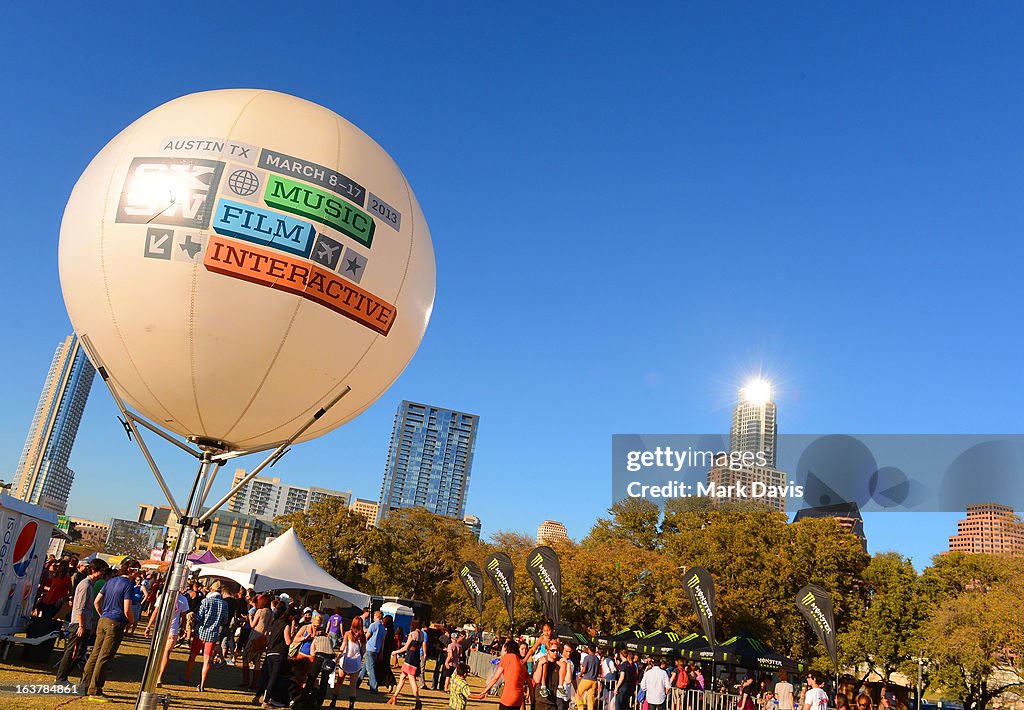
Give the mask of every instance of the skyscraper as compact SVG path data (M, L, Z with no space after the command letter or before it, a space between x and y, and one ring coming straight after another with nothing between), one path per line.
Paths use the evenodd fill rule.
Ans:
M59 345L53 358L16 472L12 492L17 497L61 514L65 513L74 476L74 472L67 465L90 390L95 371L76 336L68 337Z
M1019 556L1024 554L1024 523L1011 507L992 503L968 505L966 510L967 518L957 522L957 535L949 537L949 548L951 552L956 551L972 553L1001 554Z
M403 400L397 411L381 490L378 521L391 510L412 507L423 507L436 514L463 519L479 420L479 416Z
M759 504L773 511L786 513L786 499L780 496L758 495L758 487L763 485L765 490L779 490L785 488L787 481L786 473L776 469L777 422L775 405L771 400L771 384L763 380L756 380L741 389L739 402L733 411L729 443L729 452L746 453L752 455L741 461L732 461L724 458L715 461L708 471L707 482L728 493L716 494L713 499L718 502L729 501L739 501ZM740 489L748 495L739 494Z
M759 464L774 469L776 465L776 452L777 430L776 407L771 400L771 384L763 380L756 380L742 388L740 401L733 411L733 415L729 441L730 451L758 453L762 451L765 455L765 461Z

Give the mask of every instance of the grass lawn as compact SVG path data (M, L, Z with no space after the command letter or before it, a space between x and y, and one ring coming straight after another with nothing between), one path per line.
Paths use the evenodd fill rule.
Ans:
M58 651L53 653L49 665L26 664L21 660L21 647L11 648L7 661L0 661L0 709L37 709L69 708L77 710L93 707L133 707L140 686L149 640L137 635L125 638L117 655L110 663L105 692L111 702L101 705L78 696L37 696L15 695L9 689L16 684L50 684L54 677L54 666L59 659ZM209 689L202 693L196 691L201 666L198 662L193 672L192 684L188 687L177 680L184 672L187 650L180 646L172 655L165 673L162 692L170 694L173 708L213 709L218 708L252 709L252 692L237 687L241 682L241 670L237 667L228 666L211 669L208 683ZM357 710L387 710L386 696L370 694L364 683L356 703ZM445 710L448 705L447 695L428 690L421 693L425 710ZM412 698L406 686L398 706L411 710ZM470 701L470 709L492 706L493 702ZM348 706L344 688L338 704L344 709ZM471 678L471 684L476 691L481 685L481 680ZM427 678L433 679L431 662ZM79 681L78 676L72 675L72 682Z

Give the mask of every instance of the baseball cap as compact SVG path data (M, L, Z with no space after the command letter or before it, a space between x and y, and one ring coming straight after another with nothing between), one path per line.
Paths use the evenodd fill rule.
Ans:
M313 609L312 608L307 606L303 609L303 613L309 613L313 612Z

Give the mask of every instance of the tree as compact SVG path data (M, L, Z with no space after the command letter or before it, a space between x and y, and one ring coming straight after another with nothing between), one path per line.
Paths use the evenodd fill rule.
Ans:
M658 549L661 545L659 526L660 511L657 505L645 499L639 498L628 498L612 505L608 512L613 517L598 519L584 543L591 546L624 541L636 548L648 550Z
M352 512L340 498L328 498L310 506L309 512L297 512L275 518L276 523L294 529L299 539L313 558L326 572L340 581L357 589L363 587L363 563L369 538L365 519L362 515Z
M931 679L960 699L965 707L984 710L990 701L1004 692L1024 690L1024 611L1019 600L1019 590L1013 582L1001 581L986 587L979 586L942 602L925 625L924 637L926 654L935 667Z
M423 508L409 508L390 511L378 527L367 536L366 557L370 563L366 578L379 594L400 596L430 602L436 618L444 618L448 607L456 598L451 584L465 544L469 536L467 528L461 520L434 514Z
M917 574L910 559L893 552L875 554L862 574L867 602L862 612L853 619L849 633L844 636L845 645L856 661L865 663L869 671L875 671L885 680L920 652L920 647L914 643L923 618L923 612Z

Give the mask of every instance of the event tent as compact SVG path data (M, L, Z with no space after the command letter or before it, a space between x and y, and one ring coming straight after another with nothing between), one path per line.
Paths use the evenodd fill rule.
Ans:
M193 553L187 556L188 561L194 564L210 564L220 562L220 559L215 556L210 550L206 550L201 553Z
M302 544L293 529L289 529L263 547L247 555L218 563L204 564L193 564L193 570L198 571L199 577L217 577L231 580L241 585L252 588L257 592L291 589L319 592L336 596L360 608L368 607L371 599L368 595L350 587L332 577L316 563Z
M632 625L614 634L609 635L601 634L595 637L595 642L600 646L607 646L613 648L624 648L628 642L632 642L645 637L647 633L637 626Z
M663 629L649 633L635 642L629 642L625 645L627 649L658 656L669 656L674 655L675 650L674 645L682 640L683 636L672 631Z
M801 673L806 669L802 662L792 660L785 656L770 649L756 639L749 637L738 636L730 639L719 646L716 651L722 655L725 662L754 670L775 671L784 669L791 673Z
M567 624L560 624L554 632L557 638L561 641L576 645L584 644L588 644L590 641L586 635L579 632Z

